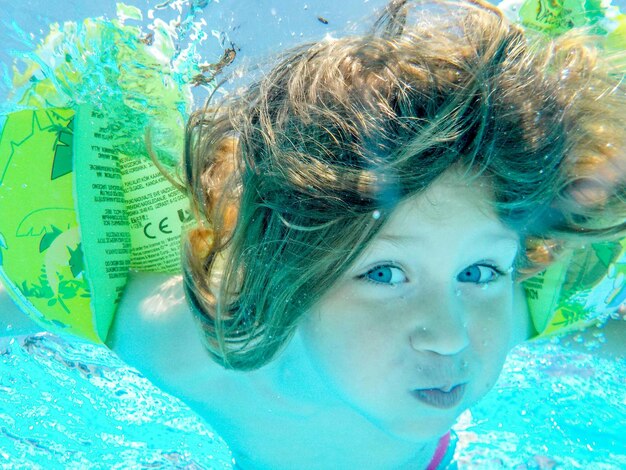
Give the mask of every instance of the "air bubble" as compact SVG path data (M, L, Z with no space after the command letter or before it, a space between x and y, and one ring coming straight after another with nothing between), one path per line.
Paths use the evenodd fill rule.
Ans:
M461 295L461 291L462 290L459 289L455 290L455 295L456 297L460 297Z
M593 337L600 343L606 343L606 338L603 332L602 331L598 331L593 333Z
M379 210L374 210L372 214L372 217L374 220L378 220L380 218L381 214Z

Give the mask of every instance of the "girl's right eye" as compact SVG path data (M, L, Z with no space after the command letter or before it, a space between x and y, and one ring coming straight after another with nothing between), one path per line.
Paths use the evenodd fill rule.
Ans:
M382 265L380 266L376 266L359 277L363 279L377 284L392 285L396 285L400 283L406 282L407 278L401 268L389 265Z

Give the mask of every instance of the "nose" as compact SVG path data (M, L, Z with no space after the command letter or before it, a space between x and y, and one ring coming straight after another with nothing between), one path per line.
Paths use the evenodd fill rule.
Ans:
M443 355L455 355L467 348L470 342L466 315L462 304L453 296L430 294L420 298L413 309L414 314L409 339L411 347L417 351L428 351Z

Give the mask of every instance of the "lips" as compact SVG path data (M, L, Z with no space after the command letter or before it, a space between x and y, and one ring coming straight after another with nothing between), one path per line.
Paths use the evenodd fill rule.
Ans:
M441 409L449 409L458 405L461 401L464 395L466 387L466 384L459 384L448 390L440 388L417 389L412 391L412 394L421 402L433 407Z

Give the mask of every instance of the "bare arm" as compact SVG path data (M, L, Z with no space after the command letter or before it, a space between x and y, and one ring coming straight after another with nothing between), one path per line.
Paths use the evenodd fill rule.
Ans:
M200 378L216 367L201 342L200 335L184 297L181 276L175 275L144 273L131 273L106 343L123 361L136 368L150 380L166 391L184 399L191 387L200 382Z

